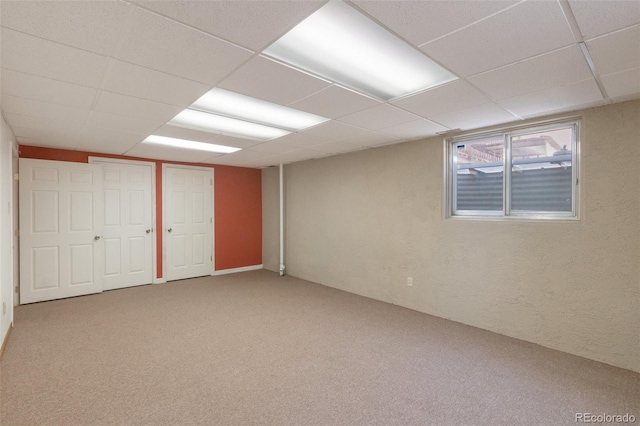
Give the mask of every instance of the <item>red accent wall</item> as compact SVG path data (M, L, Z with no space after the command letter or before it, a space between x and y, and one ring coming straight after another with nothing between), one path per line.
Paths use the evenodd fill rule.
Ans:
M214 169L214 210L215 224L214 228L215 270L221 270L262 264L262 219L261 170L255 169L198 163L175 162L97 153L20 145L19 156L25 158L88 163L89 156L147 161L156 163L156 229L162 229L162 163L210 167ZM163 263L162 254L163 232L156 232L157 254L157 277L162 278Z
M262 264L262 206L261 183L261 171L257 169L228 168L222 173L214 172L215 214L215 236L216 244L215 259L216 269L220 263L226 267L221 269L247 266L242 257L250 259L260 259L253 264ZM224 242L224 248L218 249L218 242ZM240 189L243 194L237 194ZM254 172L248 174L247 170ZM239 256L240 252L244 256Z

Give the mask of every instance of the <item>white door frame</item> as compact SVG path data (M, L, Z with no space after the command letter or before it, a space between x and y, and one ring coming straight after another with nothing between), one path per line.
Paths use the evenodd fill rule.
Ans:
M156 163L152 161L144 161L123 159L94 156L89 156L89 163L98 163L102 162L137 165L151 166L151 201L152 229L153 238L152 239L152 284L164 283L165 279L157 277L157 239L155 234L158 230L156 228L157 223L156 200Z
M167 227L166 220L166 213L167 207L166 202L167 198L166 193L167 189L166 180L167 173L166 170L168 167L207 171L211 171L212 195L211 201L212 223L212 239L211 243L212 247L212 267L211 274L213 277L215 270L215 185L214 167L209 167L195 166L167 163L162 163L162 186L163 198L162 207L163 211L162 218L163 245L162 243L163 269L163 278L165 283L167 275L166 270L167 265L166 250L166 236L164 233Z

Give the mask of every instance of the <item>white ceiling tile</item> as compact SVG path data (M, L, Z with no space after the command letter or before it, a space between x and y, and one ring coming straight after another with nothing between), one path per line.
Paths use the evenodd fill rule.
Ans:
M216 162L219 164L238 165L244 162L249 161L260 159L272 155L267 153L251 150L253 149L249 148L245 149L216 158Z
M11 126L13 132L17 139L21 139L19 138L34 140L38 139L38 132L45 132L40 129L20 127L15 125Z
M251 168L256 168L261 169L263 168L274 167L275 165L271 159L270 161L270 157L266 157L260 160L248 161L250 162L243 163L242 167Z
M111 68L103 84L102 88L108 91L186 108L211 88L210 86L167 74L113 59Z
M109 129L148 135L163 125L165 122L158 122L143 120L131 117L111 114L95 111L91 111L86 121L87 126L92 128Z
M360 128L354 128L348 130L344 136L337 135L334 139L326 139L325 142L336 141L350 140L351 141L363 141L367 140L373 132L372 131Z
M181 77L209 84L214 84L252 56L252 52L221 40L197 30L192 29L176 22L141 9L135 8L133 19L127 31L127 35L124 42L115 57L122 60Z
M326 156L326 152L319 151L311 149L302 149L282 154L279 154L269 157L273 161L272 164L285 164L317 158L321 157Z
M611 1L600 0L596 1L591 0L587 1L583 0L569 0L569 3L577 22L581 32L584 38L590 38L620 29L635 24L640 23L640 3L636 0L629 0L623 1L619 0Z
M27 139L35 141L40 138L38 136L43 134L45 132L40 129L20 127L21 126L11 125L12 132L17 139Z
M8 29L2 28L1 37L2 67L13 70L85 86L98 87L106 70L109 61L107 57L49 41Z
M604 75L640 67L640 24L630 28L596 38L586 42L589 52L595 65L596 70L600 75Z
M310 146L319 144L325 141L324 139L319 137L308 134L302 133L293 132L276 140L288 146L292 146L299 149L302 148L306 148Z
M366 130L343 123L333 120L323 123L310 129L298 133L306 134L320 138L324 142L334 141L350 137L354 137L359 135L368 133Z
M23 140L28 140L27 145L66 149L73 149L85 138L81 128L75 128L48 130L40 128L27 128L11 125L13 131L18 141L21 145Z
M455 129L459 128L465 130L479 128L518 120L519 118L507 112L494 103L485 104L462 110L448 112L441 114L435 114L429 118L451 129Z
M376 145L387 144L393 142L398 142L405 138L401 138L389 135L376 132L367 132L366 134L342 139L337 142L343 142L365 147L378 146Z
M333 154L349 152L358 150L362 149L362 145L352 143L343 141L333 141L335 142L330 142L312 146L310 149L314 150Z
M195 163L199 163L205 166L214 164L212 160L219 158L224 159L227 154L206 152L200 151L186 150L182 151L186 151L179 155L185 159L180 161L190 162ZM170 158L171 160L176 161L176 160Z
M55 132L73 134L77 133L76 130L82 128L78 124L71 121L66 121L47 119L40 117L30 116L12 113L5 113L4 116L7 122L12 128L17 127L39 129ZM25 137L29 135L21 135Z
M560 87L556 87L533 93L503 99L497 102L504 107L523 117L533 116L531 115L549 114L575 106L599 101L603 99L595 80L592 78Z
M108 56L112 54L117 43L131 6L123 2L105 1L77 1L73 2L57 1L8 1L2 3L1 14L1 20L3 26L46 39L103 55Z
M529 0L461 30L422 46L421 49L434 59L457 74L464 77L485 71L572 44L575 40L558 2L552 1L533 1Z
M262 152L268 154L279 154L293 151L300 148L294 147L286 144L278 139L277 140L267 141L251 147L251 151Z
M344 116L376 105L380 105L381 102L335 85L333 85L287 106L308 112L332 119Z
M16 142L20 145L37 146L37 141L34 139L26 137L16 137Z
M202 166L206 166L213 165L216 158L224 158L226 154L220 153L207 153L207 157L200 160L200 163L204 165Z
M176 106L123 95L111 92L101 91L94 109L97 111L134 118L152 121L163 122L167 122L177 115L183 108Z
M618 103L636 100L640 100L640 92L636 92L638 93L623 96L612 99L613 102ZM599 103L592 105L590 105L580 106L579 109L586 108L590 108L594 107L607 105L610 101L600 101Z
M589 78L592 74L580 49L576 44L556 51L470 77L469 81L494 99L501 99L563 85Z
M239 93L279 104L285 105L308 96L330 85L330 83L259 56L252 59L219 84L219 87Z
M199 161L203 164L219 165L241 167L245 167L245 164L252 161L257 161L262 159L271 154L264 154L263 152L262 156L256 157L252 160L244 158L234 157L233 158L233 154L226 154L218 156L213 156Z
M421 118L413 114L402 110L393 106L387 104L384 104L342 117L338 120L340 121L367 129L374 130L399 124L411 121Z
M205 156L210 157L211 153L201 151L184 149L158 145L138 143L125 153L128 157L129 156L151 159L165 160L183 162L192 162L196 163L201 161Z
M603 106L608 105L612 102L607 99L603 99L595 101L579 104L557 109L552 111L548 111L524 116L525 119L530 119L540 117L545 117L551 114L558 114L570 112Z
M140 5L181 22L222 38L254 50L261 50L300 21L315 11L324 1L308 1L301 1L194 1L186 3L182 2L160 1L137 1Z
M243 160L243 161L224 158L225 162L216 162L217 164L221 164L233 166L244 167L259 167L276 166L280 164L276 159L278 155L266 154L262 157L258 157L251 160Z
M116 154L120 155L125 153L135 145L146 137L142 135L110 129L105 129L87 128L85 132L86 136L76 147L76 150L88 151L92 152L110 154Z
M468 1L464 0L452 1L381 1L355 0L355 4L362 9L413 44L419 45L437 38L477 21L517 3L517 1ZM429 19L425 23L425 17Z
M449 130L443 126L426 119L419 119L408 123L404 123L379 130L381 133L389 135L401 140L415 139L425 137L432 136L439 132Z
M373 146L371 147L376 147L374 148L391 145L395 145L409 141L407 140L394 140L394 141L383 143Z
M90 108L92 105L97 93L97 89L81 86L15 71L3 69L1 75L1 79L2 83L1 88L2 95L14 95L29 99L60 105L78 108Z
M489 99L478 90L463 80L456 80L456 81L424 91L391 103L419 115L423 117L428 117L433 114L446 112L463 109L483 104L489 102Z
M83 124L89 113L89 109L83 109L59 105L17 97L3 93L2 100L2 110L7 113L12 113L26 116L30 116L50 120L60 120L72 123Z
M631 96L640 93L640 68L637 68L621 72L619 73L611 74L601 77L605 90L608 96L613 99L621 98Z

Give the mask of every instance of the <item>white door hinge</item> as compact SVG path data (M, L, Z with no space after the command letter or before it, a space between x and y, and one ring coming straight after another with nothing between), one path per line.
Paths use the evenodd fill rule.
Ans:
M19 181L19 174L17 173L16 172L13 176L13 178L15 181Z

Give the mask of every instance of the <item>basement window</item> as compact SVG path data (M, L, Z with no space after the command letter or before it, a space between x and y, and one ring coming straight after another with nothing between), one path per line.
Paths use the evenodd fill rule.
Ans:
M462 136L446 140L447 159L446 194L446 217L485 218L560 219L578 219L578 159L579 121L551 123L493 133Z

